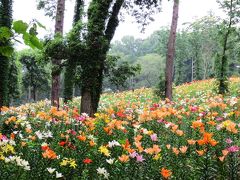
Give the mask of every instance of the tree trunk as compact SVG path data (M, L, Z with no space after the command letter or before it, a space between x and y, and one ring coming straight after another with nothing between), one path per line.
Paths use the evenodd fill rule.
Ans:
M76 0L75 5L75 11L73 19L73 27L80 19L81 21L82 17L84 10L84 0Z
M74 81L76 73L77 61L79 61L78 56L73 56L75 57L70 57L70 59L68 60L64 76L64 101L65 103L70 100L72 100L73 96L74 96L73 89L75 84ZM76 0L75 11L73 23L73 28L82 18L82 17L84 6L84 1L82 0Z
M104 65L106 57L107 51L109 50L110 44L115 32L119 22L118 17L119 12L123 4L124 0L116 0L113 6L111 14L108 20L109 14L109 9L113 1L111 0L102 1L96 0L91 2L88 12L88 28L87 47L88 51L87 52L91 58L89 59L85 59L82 63L82 83L81 92L82 96L81 103L81 113L86 113L92 116L96 113L98 106L102 90L103 76ZM107 26L104 25L108 19Z
M61 61L60 59L52 59L52 66L53 64L52 73L52 81L51 98L51 102L53 106L59 107L59 103L60 87L60 72L57 70L56 72L56 68L60 67ZM65 4L65 0L58 0L57 5L57 10L55 24L55 34L59 34L58 33L62 35L63 33L64 16Z
M81 113L86 113L90 116L92 117L94 114L92 105L93 103L92 96L90 90L84 90L81 97Z
M231 15L230 16L229 23L228 25L226 34L224 35L223 44L223 49L220 64L220 76L218 77L219 81L219 84L218 88L219 94L224 94L228 92L229 91L228 86L227 80L228 80L227 70L228 62L227 55L226 55L228 39L231 32L232 23L233 19L232 21L233 16ZM230 3L230 13L231 14L232 14L233 2L233 0L231 0Z
M8 78L9 70L9 58L4 56L0 55L0 113L1 111L1 107L4 106L8 106L9 104L9 90L8 86L9 76ZM0 0L0 27L8 27L9 29L11 28L12 20L12 0ZM0 46L11 46L10 41L4 43L2 42L0 42Z
M32 98L35 103L36 101L36 88L37 87L33 86L32 91Z
M78 59L69 59L68 61L64 75L64 101L65 103L70 100L72 100L74 94L73 93L74 83L75 85L74 81L76 72L76 68L77 64L75 61Z
M168 46L166 62L166 67L165 78L166 76L165 83L165 95L168 99L172 100L172 91L173 73L173 67L174 61L175 49L176 35L178 18L179 4L179 0L174 0L173 11L172 21L170 35L169 34Z
M31 86L28 86L28 93L27 98L27 102L31 102Z

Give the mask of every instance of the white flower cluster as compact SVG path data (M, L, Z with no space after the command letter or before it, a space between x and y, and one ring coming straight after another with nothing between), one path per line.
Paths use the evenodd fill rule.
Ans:
M14 146L16 146L16 144L14 140L10 139L4 139L0 140L0 146L3 146L8 144Z
M97 168L97 173L104 176L105 179L108 179L110 174L109 174L105 168L99 168L101 167Z
M106 159L106 162L110 164L113 164L115 159L113 158L109 158L111 159Z
M25 160L20 158L20 156L10 156L8 157L7 157L4 159L5 163L16 163L18 167L19 166L22 167L26 170L30 170L30 166L28 161Z
M47 167L47 171L51 174L53 174L55 171L56 175L56 178L60 178L63 177L62 173L59 173L58 170L57 172L55 168L50 168L52 167L48 168Z
M53 136L51 131L49 131L43 132L45 131L42 132L38 130L38 131L35 132L36 136L37 134L38 139L43 139L52 138Z
M111 141L109 141L108 144L109 148L111 148L115 146L121 146L119 142L115 140Z

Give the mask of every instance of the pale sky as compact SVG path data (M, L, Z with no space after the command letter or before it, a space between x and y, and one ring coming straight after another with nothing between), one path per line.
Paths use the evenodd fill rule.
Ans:
M138 38L145 38L158 29L162 26L170 26L172 15L172 1L162 0L162 10L159 14L155 15L155 21L148 25L144 34L140 33L140 29L138 24L134 23L134 19L130 17L127 17L125 22L121 22L119 26L116 31L115 36L113 40L120 40L123 36L128 35L132 35ZM180 0L180 2L178 28L182 28L181 24L185 22L190 22L197 18L207 15L209 11L213 11L215 15L220 15L218 14L222 12L218 9L218 5L215 0ZM47 27L47 31L43 30L40 31L40 38L52 31L54 26L55 21L51 21L49 17L45 17L43 10L40 11L36 9L36 0L14 0L13 11L13 16L15 20L22 20L26 22L30 22L34 18L40 22ZM71 29L74 9L75 0L66 0L66 6L64 26L64 32L66 33Z

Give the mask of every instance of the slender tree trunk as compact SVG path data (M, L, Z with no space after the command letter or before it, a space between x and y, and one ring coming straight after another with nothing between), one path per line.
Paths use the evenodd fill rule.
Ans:
M59 59L53 59L52 62L53 67L52 72L52 81L51 98L51 102L53 106L59 107L60 85L60 72L58 69L56 72L56 68L57 68L57 70L61 63L61 60ZM57 10L55 24L55 34L59 34L58 33L62 35L63 33L64 16L65 4L65 0L58 0L57 5Z
M107 53L109 49L111 41L114 35L116 29L119 23L118 16L120 10L123 4L124 0L116 0L113 6L111 14L109 20L108 15L110 6L113 1L111 0L102 1L98 0L94 0L90 5L88 13L89 20L88 21L88 31L87 44L88 54L91 55L91 59L87 59L82 63L83 75L81 91L82 98L81 99L81 113L86 113L93 117L97 110L102 90L103 76L104 65ZM105 24L107 19L108 19L107 26Z
M165 94L166 98L172 100L172 91L173 73L173 69L175 50L176 35L178 19L179 4L179 0L174 0L173 11L171 29L170 34L168 42L168 46L166 62L166 67L165 78L166 76L165 83L165 89L166 87Z
M31 86L28 86L28 92L27 101L30 102L31 102Z
M9 72L9 58L4 56L0 55L0 112L2 106L8 106L9 104L9 90L8 86L9 76L8 78ZM0 27L8 27L9 29L11 28L12 20L12 0L0 0ZM10 41L6 42L0 42L0 46L7 46L11 45Z
M65 5L65 0L58 0L57 5L57 10L55 22L55 34L58 33L63 34L64 17Z
M33 86L32 91L32 98L35 103L36 101L36 88L37 87Z

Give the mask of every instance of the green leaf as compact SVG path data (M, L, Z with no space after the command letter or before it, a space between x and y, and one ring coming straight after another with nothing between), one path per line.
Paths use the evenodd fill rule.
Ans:
M24 22L21 20L13 22L13 28L15 32L19 34L23 34L26 33L26 32L28 28L28 24Z
M6 40L9 40L11 38L12 34L11 30L7 27L1 27L0 30L0 40L4 40L2 39Z
M23 36L24 43L32 48L35 48L33 47L32 47L30 39L30 34L28 33L24 33Z
M42 28L46 30L46 27L40 23L40 22L36 20L37 25Z
M36 36L31 35L28 33L24 33L23 35L24 43L34 49L34 48L41 49L43 48L43 45L42 44Z
M30 39L31 44L35 47L39 49L42 49L43 47L43 45L42 44L36 36L31 36Z
M10 46L0 46L0 54L7 57L10 57L14 51L14 48Z

